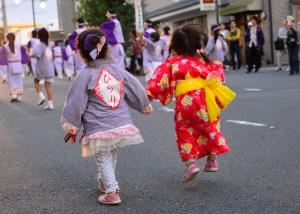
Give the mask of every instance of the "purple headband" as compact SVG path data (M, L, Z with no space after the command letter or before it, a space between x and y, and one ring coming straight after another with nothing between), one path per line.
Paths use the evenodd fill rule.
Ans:
M88 34L84 39L84 43L83 41L84 45L84 50L88 51L88 49L87 48L90 41L94 36L99 37L98 35L94 34Z

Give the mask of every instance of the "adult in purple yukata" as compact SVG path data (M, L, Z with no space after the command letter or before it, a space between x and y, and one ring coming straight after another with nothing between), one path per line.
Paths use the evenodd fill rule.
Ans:
M143 53L143 66L144 72L146 75L150 73L153 69L153 66L151 58L151 53L149 53L149 49L146 47L145 46ZM157 31L153 28L153 24L151 20L147 19L144 23L144 28L145 30L144 35L144 39L146 42L150 40L151 33L153 33Z
M38 46L32 50L32 56L36 57L37 59L36 68L36 72L34 78L34 84L39 97L38 100L38 105L42 105L45 101L45 97L40 84L40 81L43 80L45 81L45 87L47 95L48 101L47 105L43 108L46 110L52 110L54 109L53 100L53 95L51 83L54 81L55 71L54 73L53 56L50 46L49 48L49 34L48 32L45 28L41 28L38 32L38 37L40 40L40 44L36 45Z
M108 10L106 16L108 20L108 21L105 22L101 24L101 29L106 35L108 40L109 48L111 55L113 61L116 66L123 70L125 69L125 65L124 61L125 59L125 53L123 45L124 43L124 39L121 25L118 19L117 20L117 15L115 11L113 10Z
M68 57L64 59L64 70L69 82L70 81L73 80L74 75L75 71L74 64L74 57L76 53L75 52L71 47L70 43L69 45L69 41L68 38L65 42L65 49L66 57Z
M63 50L60 44L59 45L59 41L55 41L55 43L53 49L52 48L53 54L54 66L55 70L57 73L57 75L59 79L63 79L62 68L63 70Z
M75 30L69 37L68 40L70 46L75 53L74 56L74 68L75 74L78 74L86 65L84 61L81 57L77 50L77 38L80 34L86 30L85 26L85 22L82 18L78 18L76 21L77 28Z
M6 62L1 64L0 62L0 83L4 83L3 84L7 81L7 69L6 60L3 62ZM1 49L6 43L7 42L3 41L1 46L0 47Z
M11 33L10 32L7 36L8 44L4 45L0 50L0 64L3 65L7 65L7 69L8 83L10 90L11 102L20 102L23 92L23 71L24 71L22 63L29 63L29 58L26 53L24 48L17 44L15 44L15 34Z
M96 160L98 172L97 174L99 187L100 191L106 193L98 198L99 202L105 204L118 204L122 202L119 196L119 186L115 176L115 170L117 159L117 152L119 148L129 145L138 144L142 143L143 141L138 129L134 124L128 111L128 106L142 113L146 114L151 113L152 109L143 86L135 77L116 66L107 56L108 44L105 37L105 34L98 30L92 30L91 29L82 33L78 39L79 43L78 45L79 51L87 63L87 67L77 75L69 91L65 104L61 121L63 129L72 135L76 135L83 125L83 134L80 141L82 145L82 153L83 157L94 156Z
M29 42L28 41L27 47L29 51L29 55L31 56L30 59L30 65L31 71L33 76L35 76L36 67L37 59L36 57L32 56L32 50L37 47L37 46L40 42L40 40L36 37L38 37L37 32L37 30L36 29L31 32L32 37Z

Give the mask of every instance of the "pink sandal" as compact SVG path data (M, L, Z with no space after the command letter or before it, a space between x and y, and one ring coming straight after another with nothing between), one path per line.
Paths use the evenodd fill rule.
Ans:
M196 177L200 170L197 164L195 163L191 163L186 169L183 174L182 178L182 182L185 183L192 180Z
M99 202L99 203L107 205L117 205L121 203L120 194L119 196L119 191L114 191L116 192L109 193L99 196L98 200Z
M206 163L205 167L203 171L206 172L216 172L218 169L218 163L216 159L208 159Z

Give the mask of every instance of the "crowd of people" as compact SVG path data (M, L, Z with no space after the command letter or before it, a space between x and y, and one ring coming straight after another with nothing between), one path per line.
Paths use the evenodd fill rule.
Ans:
M252 16L250 20L247 24L246 29L244 35L242 34L235 21L231 20L229 25L229 29L227 29L226 24L222 23L219 25L213 25L210 30L211 30L211 35L208 41L207 45L206 50L209 56L213 59L221 61L225 67L232 66L233 70L241 70L241 49L244 43L245 47L245 52L247 68L247 73L251 73L254 69L254 72L258 72L261 66L262 57L264 53L263 48L265 42L263 33L262 29L259 25L259 20L257 16Z
M245 47L245 56L247 73L251 73L254 69L254 72L258 72L261 67L262 62L262 58L264 55L264 48L265 40L263 31L259 24L261 20L256 16L252 16L247 24L245 31L243 34L234 20L230 21L228 29L225 23L221 23L220 25L215 25L211 26L211 34L206 47L207 54L213 59L221 61L224 65L225 68L231 66L233 70L241 70L241 50L244 45ZM288 57L288 66L286 70L290 72L291 75L299 73L299 38L294 18L291 16L287 16L282 20L282 25L278 30L276 41L273 43L276 51L276 63L277 65L276 72L283 70L282 60L286 54Z
M298 32L296 29L296 24L294 18L290 16L288 16L282 21L282 25L283 26L278 29L277 38L275 42L275 47L277 54L277 70L278 72L282 70L282 62L283 56L286 55L286 51L288 55L289 66L287 70L289 71L291 75L300 73L299 72L299 39Z
M211 27L211 38L208 37L203 26L195 24L187 24L177 28L172 34L168 25L159 32L150 20L145 20L145 32L132 32L132 43L133 51L131 68L144 70L147 85L146 89L138 79L125 69L125 63L124 39L121 25L114 10L108 10L106 15L107 21L100 24L100 29L89 29L85 28L83 19L77 19L77 29L68 37L63 46L57 42L51 45L48 31L44 28L32 32L32 38L25 48L15 42L15 36L12 32L6 36L7 42L0 49L0 64L6 68L7 79L10 90L11 102L20 102L23 91L23 64L29 64L34 77L34 84L38 97L38 105L42 105L46 100L41 83L44 82L47 97L46 110L54 110L52 85L56 71L58 78L63 78L63 71L69 80L73 80L66 99L61 120L61 126L67 133L64 141L76 142L76 135L81 134L80 141L83 157L94 156L97 167L97 178L99 191L103 193L98 199L100 203L113 205L121 203L120 190L115 173L119 148L143 143L143 139L138 128L134 124L127 108L131 108L145 115L150 114L153 110L151 102L158 99L163 105L170 104L175 97L175 115L174 120L178 152L185 167L182 177L184 183L193 180L200 171L197 160L201 158L207 157L203 172L216 172L218 168L217 156L229 152L230 148L220 129L220 114L232 101L236 95L225 84L225 75L223 65L228 48L226 40L230 41L231 54L239 56L238 48L240 32L232 22L232 30L226 33L225 29L221 30L221 26L215 25ZM253 27L249 29L248 43L249 51L259 51L261 29L253 23ZM248 68L250 72L254 64L257 72L260 65L258 55L256 60L251 61ZM227 39L222 36L227 34Z

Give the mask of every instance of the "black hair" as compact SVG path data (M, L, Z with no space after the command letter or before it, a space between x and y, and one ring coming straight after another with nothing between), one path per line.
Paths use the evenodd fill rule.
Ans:
M146 19L145 22L146 23L147 23L149 27L150 25L150 28L153 24L153 23L150 19Z
M152 32L150 35L150 37L151 41L156 42L160 40L160 36L158 32Z
M66 48L69 42L67 38L64 42L64 45Z
M131 32L131 35L135 37L136 39L137 35L137 32L134 28Z
M55 40L54 45L57 46L59 45L61 41L59 40Z
M170 34L170 27L168 26L166 26L163 28L164 34L169 36Z
M253 15L250 20L255 20L258 25L259 22L259 18L255 15Z
M31 32L32 38L37 38L38 34L37 36L38 33L36 29L35 29Z
M75 21L80 24L84 24L84 20L81 18L79 18Z
M112 14L116 14L116 11L113 9L108 9L108 12Z
M15 34L13 33L8 33L7 35L8 45L10 50L14 55L15 51Z
M219 25L215 24L211 26L211 30L213 33L215 43L216 42L220 34L220 29Z
M105 34L101 31L97 29L90 29L81 33L78 37L78 43L77 48L78 48L81 55L87 62L89 62L93 61L93 60L90 55L90 52L96 48L100 40ZM107 51L108 49L108 45L107 41L106 41L102 48L101 52L100 53L97 57L96 59L99 59L106 58Z
M200 51L200 50L206 46L207 42L207 36L205 32L205 28L198 24L188 24L181 27L177 28L174 32L172 36L170 48L170 51L175 50L179 56L180 55L191 56L196 56L201 57L205 60L204 61L208 63L209 59L207 55Z
M38 37L40 40L42 42L48 46L49 42L49 34L47 30L45 29L47 28L41 28L38 32Z

